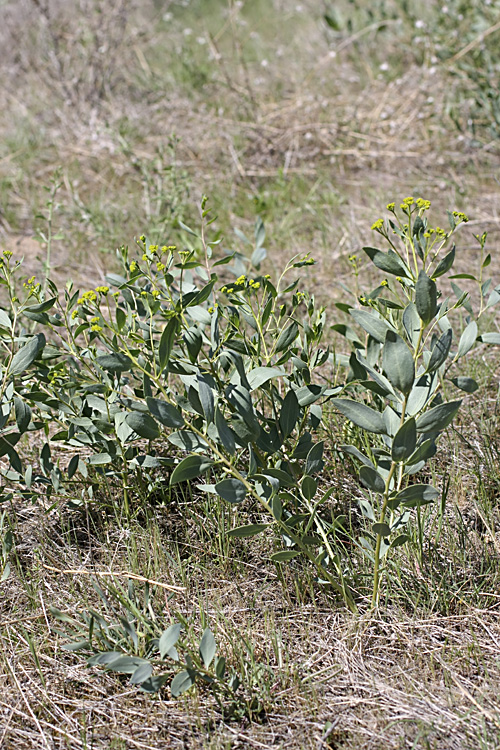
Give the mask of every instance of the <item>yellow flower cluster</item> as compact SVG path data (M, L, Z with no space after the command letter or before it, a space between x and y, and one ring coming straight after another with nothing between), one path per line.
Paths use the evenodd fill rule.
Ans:
M388 211L394 211L395 209L395 203L393 202L389 203L388 203L386 207Z
M93 324L91 327L91 331L97 333L102 331L103 329L100 325L96 324Z
M31 276L27 281L23 283L23 287L28 290L30 294L34 292L37 287L39 286L36 281L35 276Z
M432 203L428 200L422 199L423 198L418 198L416 202L417 207L422 210L427 210L430 208L431 204Z
M248 285L249 283L249 287L255 290L259 289L260 287L260 282L258 282L254 280L249 280Z
M453 211L453 215L458 221L463 222L465 223L469 221L469 220L468 216L464 213L463 212Z
M384 224L384 222L382 218L378 218L373 224L371 228L373 230L379 230L383 228Z
M151 293L153 298L156 300L160 295L160 294L159 290L153 290Z
M156 270L159 272L163 271L165 268L165 264L161 262L158 262L156 266Z
M99 286L94 290L98 293L103 294L108 294L109 292L109 287L107 286Z
M81 297L77 300L77 304L83 304L86 302L95 302L97 299L97 295L95 291L94 290L91 290L84 292Z

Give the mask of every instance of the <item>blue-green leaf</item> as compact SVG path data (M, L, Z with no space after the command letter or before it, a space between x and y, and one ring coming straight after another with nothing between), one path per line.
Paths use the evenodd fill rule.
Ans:
M174 623L164 631L159 640L159 645L160 657L163 659L167 655L171 656L170 652L174 647L180 637L181 627L180 623Z
M389 329L386 334L383 352L383 366L386 374L392 386L406 395L411 391L415 377L415 367L414 360L409 348L400 336Z
M128 356L119 352L96 357L96 361L99 366L108 371L117 373L130 370L132 366L132 362Z
M437 305L437 288L435 282L421 269L415 287L415 302L418 314L424 324L427 325L432 320L436 313Z
M184 670L176 675L173 680L171 684L171 693L173 698L177 697L185 692L191 688L194 683L194 674L192 671Z
M236 527L227 532L228 537L236 538L240 538L251 537L256 535L262 532L268 528L270 524L250 524L252 525L247 525Z
M296 395L294 391L290 390L286 395L282 405L279 420L280 428L282 433L285 438L289 436L294 429L300 413L300 409Z
M184 424L184 420L179 410L172 405L164 401L147 396L146 400L150 413L162 424L168 427L180 427Z
M368 466L364 465L360 469L359 476L361 483L364 487L374 492L382 494L385 490L385 482L381 475L376 470Z
M230 503L235 504L242 502L245 499L247 492L245 485L239 480L234 478L229 478L218 482L215 486L215 490L220 497Z
M446 330L436 342L432 350L430 359L427 368L427 372L432 372L440 368L445 362L448 356L452 344L453 332L451 327Z
M473 393L478 390L479 386L477 382L473 378L464 376L459 376L452 379L453 384L460 389L467 393Z
M273 378L282 376L286 374L284 369L276 367L258 367L247 373L248 383L252 391L260 387L271 379Z
M445 274L452 266L454 262L455 258L455 246L453 246L449 253L439 262L436 268L432 274L433 279L437 278Z
M363 249L368 256L379 269L396 276L409 277L409 272L405 264L397 253L390 249L387 254L375 248L369 247L363 247Z
M392 447L392 460L397 462L404 461L410 457L414 452L416 447L417 437L416 423L413 417L403 423L394 437Z
M127 414L125 421L129 427L141 437L150 440L158 438L160 434L159 427L153 418L147 414L135 411Z
M348 399L333 398L332 403L340 412L352 422L358 426L370 432L378 434L386 434L386 427L382 415L364 404Z
M274 562L285 562L289 561L302 554L298 551L294 550L285 550L273 554L270 559Z
M23 373L32 364L44 347L46 343L45 337L41 332L32 337L13 357L10 363L8 370L11 375L17 375Z
M379 342L383 344L388 331L393 330L389 323L375 313L364 310L351 309L350 314L354 319L365 331Z
M182 460L176 467L173 472L170 479L170 484L171 486L177 483L190 480L204 473L213 465L213 461L202 455L191 455Z
M459 409L462 402L460 399L459 401L447 402L432 408L423 414L417 419L416 426L418 432L437 432L442 430L451 424Z
M221 443L230 455L234 455L235 451L235 437L227 422L219 409L216 409L215 414L215 424Z
M198 375L198 390L201 404L206 421L209 424L214 421L215 411L214 395L212 389L204 379Z
M160 370L163 370L168 362L174 344L178 323L176 317L171 317L163 331L160 340L158 352Z
M472 320L467 326L463 332L460 339L458 347L457 355L457 359L462 357L466 355L473 347L476 341L478 333L478 327L476 321Z
M289 348L294 341L297 337L299 330L297 323L293 320L288 327L281 332L276 343L275 350L276 353L283 351Z
M373 532L378 535L385 537L387 537L390 535L391 531L390 527L385 523L374 523L372 527Z
M199 649L200 655L203 661L205 667L208 668L212 662L215 656L217 648L214 636L209 628L206 628L203 634L200 644Z

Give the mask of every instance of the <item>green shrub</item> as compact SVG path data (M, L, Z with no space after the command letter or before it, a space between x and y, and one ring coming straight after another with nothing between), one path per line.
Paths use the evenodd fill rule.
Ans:
M450 231L430 227L426 218L429 202L407 198L398 212L391 203L389 220L373 224L390 249L365 248L366 254L387 279L360 301L362 307L340 304L363 334L344 324L333 325L351 345L351 356L334 356L323 343L326 312L300 284L300 269L315 262L307 256L291 260L276 279L262 273L264 227L258 222L252 262L234 254L213 259L213 250L220 240L206 241L211 220L204 199L200 234L185 226L195 249L180 251L139 238L140 256L132 259L126 247L119 249L124 273L108 275L107 284L81 293L68 284L62 295L50 280L44 289L32 279L24 284L24 301L17 301L8 252L1 270L11 304L0 312L2 343L8 353L4 360L2 449L11 461L7 479L18 483L28 497L42 482L48 494L71 492L69 483L78 472L87 480L89 469L120 490L119 500L128 516L132 510L134 487L152 488L168 474L170 487L197 480L197 489L248 511L257 508L266 520L230 529L228 537L250 537L274 530L281 547L270 559L284 564L300 556L312 566L319 584L330 588L354 611L357 581L346 575L342 547L336 540L344 522L327 508L331 490L323 492L317 479L325 463L324 442L319 434L323 417L322 405L327 401L370 437L366 454L355 444L342 447L359 465L359 481L364 493L360 506L368 528L356 544L373 564L373 607L378 603L380 576L388 551L406 542L405 527L414 508L435 501L439 490L414 478L436 451L437 438L456 416L462 400L443 401L442 387L452 367L478 343L499 343L499 334L479 334L480 317L500 300L500 290L482 278L491 256L484 257L485 235L479 238L482 256L479 278L464 273L450 277L455 300L438 290L436 280L450 275L456 248L446 249L451 236L466 217L456 212L449 215ZM40 453L40 473L23 469L15 445L24 433L43 428L47 439ZM468 294L455 283L463 277L480 285L480 304L475 314ZM50 443L74 450L70 462L62 468L52 457ZM461 375L450 379L458 389L470 393L478 387L471 378ZM463 308L466 325L458 339L452 312ZM344 383L337 383L332 375L339 363L349 366Z

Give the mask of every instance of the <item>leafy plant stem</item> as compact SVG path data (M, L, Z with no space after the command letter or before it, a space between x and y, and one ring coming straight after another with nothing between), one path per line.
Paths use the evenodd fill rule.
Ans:
M375 609L378 605L380 580L380 552L383 535L379 533L377 537L374 558L373 587L373 592L372 596L371 609ZM399 463L393 460L391 464L387 478L385 483L385 487L380 515L378 523L384 525L391 488L391 483ZM407 397L405 396L403 403L401 415L400 428L404 423L406 414L407 402ZM420 335L416 348L416 352L418 353L423 332L423 325L421 325Z

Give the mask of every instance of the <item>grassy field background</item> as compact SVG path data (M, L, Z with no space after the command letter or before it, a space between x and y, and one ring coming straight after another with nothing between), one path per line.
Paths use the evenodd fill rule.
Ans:
M500 282L500 266L496 252L500 220L500 5L499 1L319 0L114 0L1 0L0 5L0 244L24 260L22 272L40 274L47 250L39 240L51 178L58 168L61 186L56 195L51 271L56 280L98 285L116 264L115 248L146 232L153 242L182 245L185 238L178 222L197 226L201 195L208 194L225 248L246 251L235 229L251 234L257 216L265 222L269 272L297 253L311 252L318 264L308 271L307 284L323 302L342 301L341 281L350 278L349 257L374 240L370 228L388 203L410 194L432 200L432 215L443 222L447 209L465 211L470 217L458 240L459 269L466 272L479 257L473 234L487 232L493 278ZM0 748L296 748L491 749L500 747L499 509L498 354L483 350L471 365L482 390L469 398L458 423L450 429L431 471L446 500L445 524L438 534L438 507L425 512L426 545L419 549L417 529L394 563L381 615L355 616L334 605L308 581L280 571L268 561L269 541L231 543L224 534L231 514L214 502L191 494L156 505L143 498L142 509L129 525L105 495L75 511L63 503L45 507L14 502L1 522L13 530L12 572L0 589ZM209 622L230 662L245 676L246 710L229 718L203 689L173 701L167 690L153 697L63 651L49 605L75 614L99 601L84 570L125 571L185 587L184 593L164 599L161 617L182 616L197 633ZM355 486L348 468L333 451L323 486L335 486L334 499L356 523ZM329 433L341 430L332 414Z

